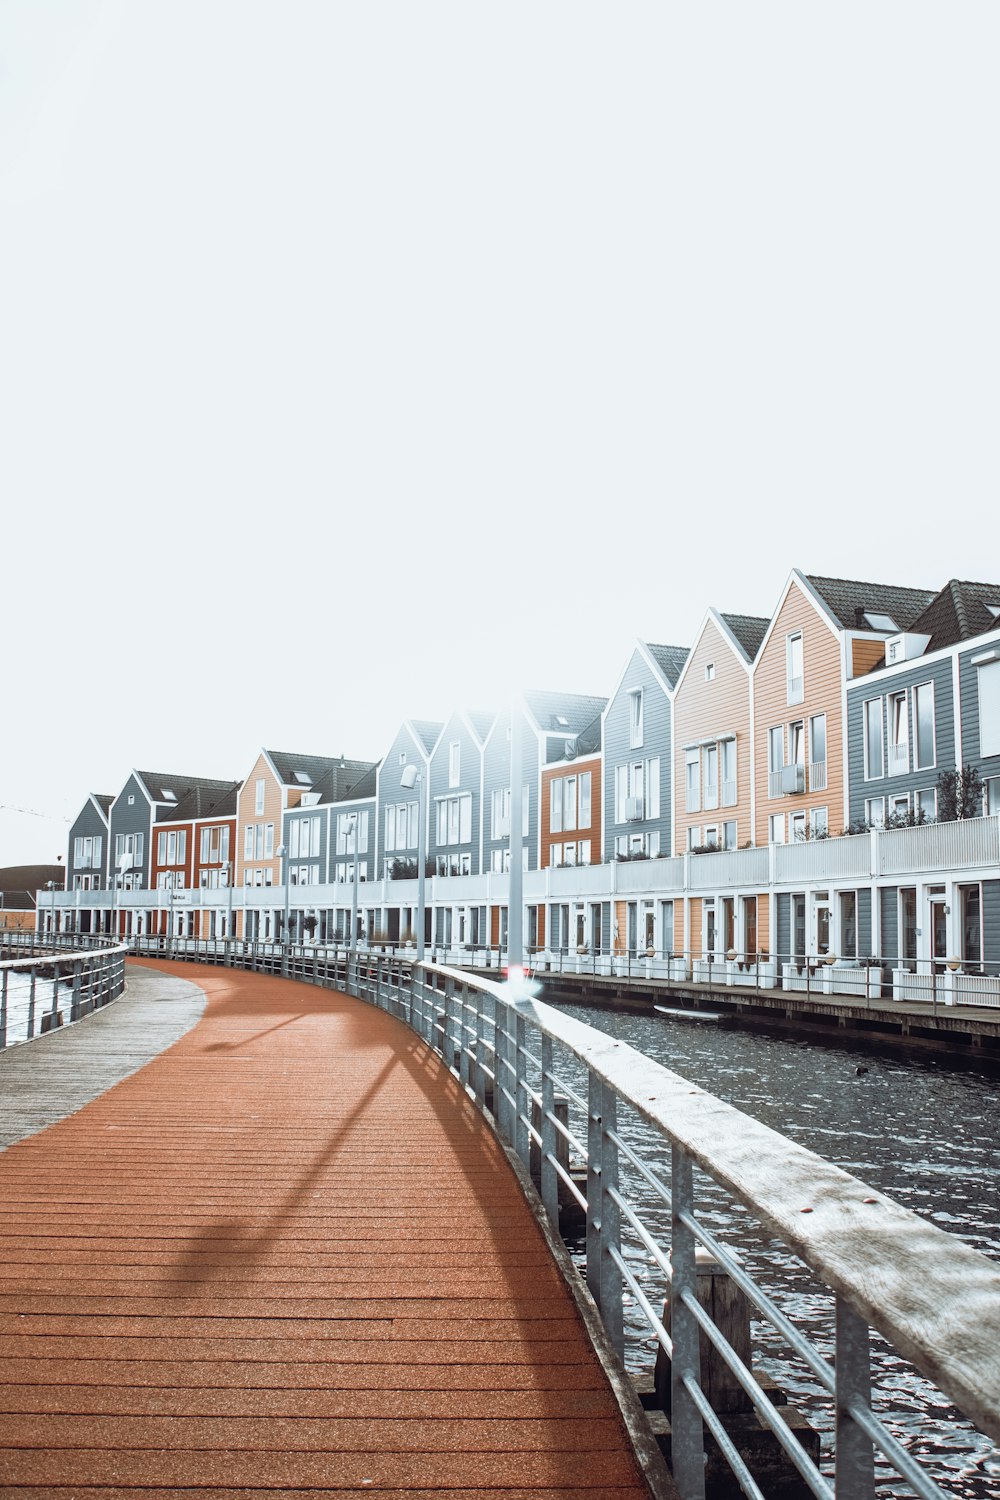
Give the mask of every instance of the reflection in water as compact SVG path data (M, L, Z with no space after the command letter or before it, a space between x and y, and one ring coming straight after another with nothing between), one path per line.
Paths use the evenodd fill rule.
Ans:
M912 1060L761 1033L740 1027L559 1005L579 1019L619 1039L836 1164L990 1256L1000 1260L1000 1079L952 1068L925 1055ZM944 1397L873 1333L873 1388L884 1393L875 1405L891 1431L916 1456L932 1457L934 1477L951 1492L980 1500L1000 1498L1000 1455L989 1441L972 1430ZM705 1221L739 1249L748 1267L771 1291L776 1254L786 1280L776 1300L826 1355L831 1351L831 1298L791 1254L758 1230L743 1210L702 1178L698 1203ZM832 1427L829 1400L788 1356L779 1340L754 1323L755 1360L790 1391L791 1398L826 1435ZM668 1163L641 1120L626 1118L619 1127L667 1172ZM636 1370L652 1359L654 1345L636 1316L628 1362ZM880 1472L880 1493L910 1494L909 1488ZM625 1250L635 1266L646 1262L637 1244ZM665 1215L659 1214L656 1229L666 1231ZM628 1187L642 1200L642 1184Z

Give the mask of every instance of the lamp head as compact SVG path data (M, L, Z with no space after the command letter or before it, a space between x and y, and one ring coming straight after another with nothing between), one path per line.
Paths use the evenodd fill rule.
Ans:
M403 789L413 789L419 778L419 772L417 766L412 763L407 763L402 770L400 777L400 784Z

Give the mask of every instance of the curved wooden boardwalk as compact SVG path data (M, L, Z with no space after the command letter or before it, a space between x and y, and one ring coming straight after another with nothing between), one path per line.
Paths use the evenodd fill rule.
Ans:
M154 1500L156 1494L203 1500L364 1495L622 1500L648 1494L611 1393L567 1289L500 1148L462 1092L418 1039L398 1022L346 996L268 977L146 961L144 967L195 981L209 997L203 1019L162 1055L71 1116L0 1154L0 1492L6 1500Z

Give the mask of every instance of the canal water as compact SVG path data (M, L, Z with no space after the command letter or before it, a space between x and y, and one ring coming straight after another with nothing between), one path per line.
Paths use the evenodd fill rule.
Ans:
M560 1004L559 1009L621 1040L873 1186L1000 1262L1000 1077L953 1067L926 1055L911 1057L763 1032L734 1024L679 1020L657 1013L636 1015L593 1007ZM950 1493L972 1500L1000 1498L1000 1450L971 1428L938 1391L873 1334L873 1384L885 1394L876 1407L889 1429L915 1455L928 1459L936 1481ZM833 1423L830 1402L764 1325L754 1323L755 1361L789 1391L790 1398L828 1438ZM786 1250L780 1257L783 1287L778 1299L796 1324L828 1355L832 1348L831 1298ZM774 1250L742 1211L707 1183L703 1197L708 1225L739 1250L754 1275L774 1263ZM654 1358L655 1346L635 1315L627 1363L638 1371ZM908 1487L880 1472L880 1493L909 1494ZM637 1119L618 1124L641 1145L648 1127ZM634 1264L644 1259L634 1245L628 1252Z

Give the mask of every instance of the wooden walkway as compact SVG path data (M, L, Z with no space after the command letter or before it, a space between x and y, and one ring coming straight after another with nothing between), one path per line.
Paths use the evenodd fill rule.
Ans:
M570 1295L500 1148L466 1097L420 1040L396 1021L346 996L264 976L147 960L142 967L197 982L209 1000L203 1018L161 1055L68 1118L13 1145L0 1156L0 1484L3 1500L153 1500L157 1494L211 1500L363 1495L621 1500L648 1495L616 1405Z

